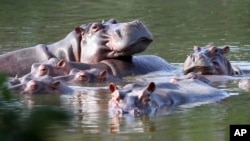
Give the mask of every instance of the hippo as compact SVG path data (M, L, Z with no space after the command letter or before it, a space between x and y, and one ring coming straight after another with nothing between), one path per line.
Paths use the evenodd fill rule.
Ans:
M111 114L119 115L126 114L138 115L142 115L146 114L147 115L156 114L158 109L159 110L163 108L168 108L182 105L199 103L199 104L211 102L223 99L230 95L225 91L212 87L206 83L196 79L186 79L177 82L177 83L162 82L158 83L150 82L146 85L135 83L128 84L121 88L114 84L115 83L110 83L109 87L111 94L111 98L109 101L109 110Z
M19 78L17 76L14 78L10 78L9 83L11 84L9 85L14 85L22 83L26 83L30 80L35 79L41 76L48 75L53 76L51 77L57 76L66 75L70 72L69 71L64 69L62 66L63 65L61 61L62 60L60 60L56 58L50 58L50 59L41 63L36 63L32 64L31 69L31 71L23 76Z
M48 75L44 75L44 76L39 77L35 79L29 80L27 83L19 84L12 86L8 87L12 90L18 92L16 93L25 94L71 94L75 91L74 90L60 81L58 80L52 79L54 78Z
M55 80L59 80L71 85L79 85L89 83L96 83L113 82L119 82L123 81L119 78L113 76L109 74L108 73L106 70L97 69L93 68L94 69L84 70L73 69L68 73L70 74L66 75L54 77Z
M26 48L10 52L0 55L0 62L1 66L0 71L6 73L11 76L15 76L16 75L21 76L29 72L30 66L35 63L39 63L47 60L51 58L56 58L63 59L69 61L85 63L89 64L93 63L97 63L103 60L110 59L126 60L135 54L144 51L153 40L153 37L151 33L148 29L141 21L137 20L129 22L122 23L118 23L115 19L111 19L105 22L90 22L77 27L71 32L63 39L54 43L47 45L43 44L39 44L33 47Z
M194 46L193 53L187 57L184 63L183 68L184 74L186 74L190 72L194 72L205 75L229 75L227 76L240 75L244 73L241 69L236 66L232 66L230 62L224 55L230 52L230 47L228 46L222 47L224 48L219 48L213 45L208 45L204 47Z

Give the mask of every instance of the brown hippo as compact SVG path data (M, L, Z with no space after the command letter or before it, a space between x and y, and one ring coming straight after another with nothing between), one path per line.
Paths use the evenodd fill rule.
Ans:
M53 57L70 61L86 63L97 63L103 60L108 59L122 59L131 58L132 55L139 53L145 50L152 41L153 37L151 33L147 28L142 22L137 20L129 22L123 23L118 23L116 20L112 19L105 22L95 22L87 23L75 28L75 30L71 32L63 39L55 43L49 45L45 45L41 44L36 46L22 49L14 51L1 55L0 56L0 63L1 65L0 72L4 72L12 76L16 75L21 76L29 72L30 66L34 63L38 63L49 59Z
M12 90L16 91L21 94L71 94L75 91L73 89L63 83L58 80L52 79L54 78L48 75L45 75L31 80L26 83L16 85L9 87Z
M213 45L208 45L204 47L202 47L194 46L193 53L186 58L183 68L184 74L186 74L190 72L195 72L200 74L209 75L230 75L228 76L236 75L244 73L237 67L232 66L230 62L224 55L230 52L230 47L228 46L222 47L224 48L219 48Z
M157 83L151 82L147 85L137 84L136 83L128 84L123 87L119 89L115 84L111 83L109 87L112 96L109 102L109 109L111 113L120 114L124 114L128 113L137 115L140 114L154 114L158 110L165 107L169 108L180 105L189 104L198 104L210 102L223 99L230 95L226 92L213 87L201 81L195 79L193 80L189 80L182 80L175 83Z

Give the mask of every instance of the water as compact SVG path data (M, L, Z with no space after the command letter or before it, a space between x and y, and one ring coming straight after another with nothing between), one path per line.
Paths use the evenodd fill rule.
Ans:
M249 69L250 29L250 1L246 0L202 0L180 0L176 1L168 0L157 0L153 1L147 0L129 0L125 1L117 0L87 0L83 1L79 0L44 1L34 0L0 0L0 53L4 53L10 51L22 48L33 46L40 43L49 44L58 41L64 37L77 26L90 21L100 21L115 18L119 21L124 22L136 19L143 21L154 35L154 41L146 51L140 54L151 54L161 56L171 63L181 66L185 59L186 55L190 53L194 45L198 45L202 46L211 43L219 46L230 45L231 49L231 53L227 55L234 65ZM59 140L122 140L183 140L188 141L201 140L205 141L216 140L229 140L229 124L250 124L249 101L250 95L237 87L237 80L226 85L215 85L218 87L229 92L232 96L219 102L188 108L176 107L165 114L151 117L132 117L128 116L112 118L108 115L107 102L110 96L108 91L99 91L91 90L91 93L82 90L82 95L73 99L64 100L60 97L54 96L35 96L31 98L35 103L34 107L41 105L56 105L71 109L75 116L70 127L61 130L55 138Z

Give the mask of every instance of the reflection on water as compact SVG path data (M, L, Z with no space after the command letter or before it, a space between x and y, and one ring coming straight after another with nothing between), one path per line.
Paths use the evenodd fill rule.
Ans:
M31 46L42 43L47 44L55 42L61 39L74 29L74 27L90 21L102 21L111 18L115 18L119 21L128 21L136 19L142 20L152 32L154 36L154 41L148 49L143 54L151 54L158 55L180 67L187 54L191 52L194 45L198 45L203 46L209 43L213 43L220 46L227 45L231 46L231 53L227 56L234 64L244 68L250 69L249 64L250 57L248 52L250 48L249 38L250 34L249 20L250 12L249 10L250 4L249 0L243 0L239 1L233 0L212 0L208 1L192 0L180 0L176 1L168 0L164 1L160 0L153 1L147 0L139 0L135 1L131 0L124 1L116 0L100 0L94 1L68 0L54 1L24 0L20 1L8 0L0 0L0 53L4 53L8 51ZM107 104L110 96L107 89L96 90L82 88L73 96L35 96L31 97L27 100L32 109L40 105L47 105L62 106L71 111L74 116L72 120L72 126L59 133L58 140L111 140L184 140L188 141L199 140L229 140L229 135L228 130L230 124L245 124L250 123L248 108L249 106L249 94L238 88L236 81L231 83L221 85L214 85L229 92L233 96L222 101L190 108L177 107L171 110L164 115L133 117L129 116L117 117L110 117L108 113ZM166 81L170 76L153 75L145 77L141 76L141 82L146 81ZM129 82L138 81L138 79L129 78Z

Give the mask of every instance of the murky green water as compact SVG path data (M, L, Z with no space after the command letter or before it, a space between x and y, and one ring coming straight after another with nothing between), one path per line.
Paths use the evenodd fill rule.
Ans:
M194 45L205 45L209 43L213 43L219 46L227 45L231 45L231 54L227 56L233 63L243 68L249 68L250 32L250 1L246 0L180 0L176 1L170 0L157 0L153 1L147 0L129 0L125 1L117 0L72 0L50 1L46 0L42 1L38 0L0 0L0 53L3 53L21 48L33 46L40 43L48 44L60 40L78 25L91 21L102 21L111 18L115 18L119 21L123 22L138 19L143 21L153 33L155 40L143 54L152 54L160 56L172 63L179 65L184 61L186 56L191 50ZM131 117L127 116L120 118L110 118L107 111L107 103L109 96L107 91L95 91L69 101L64 102L58 97L45 96L33 97L35 104L34 108L40 105L59 105L72 110L75 115L72 121L72 126L58 133L56 139L64 141L71 140L147 140L169 140L176 141L180 140L191 141L229 140L229 124L250 124L249 102L250 98L249 93L243 91L239 89L236 82L229 83L231 84L218 86L222 89L227 90L232 96L222 101L210 104L189 108L177 108L164 115L152 117Z

